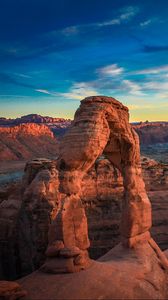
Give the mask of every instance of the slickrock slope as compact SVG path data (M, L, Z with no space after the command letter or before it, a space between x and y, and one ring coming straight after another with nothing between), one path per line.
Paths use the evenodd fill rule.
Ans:
M24 124L12 127L0 127L0 160L19 160L28 159L41 156L52 157L56 154L58 148L57 142L49 128L42 124L42 125L35 124L29 123L31 124Z
M38 271L26 277L19 280L19 284L28 292L28 296L25 300L41 300L52 299L73 300L86 299L91 300L100 299L104 300L119 299L140 299L167 299L167 279L165 270L160 267L159 259L156 255L155 250L145 243L146 244L139 244L136 249L123 248L119 245L111 250L99 260L94 262L92 266L88 269L79 273L67 274L46 274Z

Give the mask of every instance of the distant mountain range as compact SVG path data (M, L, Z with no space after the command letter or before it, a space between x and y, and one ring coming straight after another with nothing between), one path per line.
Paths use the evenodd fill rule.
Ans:
M8 126L6 125L12 126L21 124L26 123L35 123L39 124L43 123L48 124L53 124L57 125L61 127L65 125L66 126L71 123L72 120L68 119L60 118L55 118L47 116L43 116L36 114L30 114L17 118L13 119L9 118L0 117L0 126Z
M11 119L0 117L0 126L14 126L22 124L29 123L44 124L50 128L53 131L54 135L59 136L63 135L68 127L71 125L72 120L68 119L60 118L55 118L47 116L43 116L36 114L28 114L30 115L26 115L19 118Z
M49 127L56 137L61 137L68 129L71 124L72 120L68 119L60 118L55 117L43 116L36 114L30 114L14 119L9 119L0 117L0 126L3 127L12 127L17 125L29 123L44 124L48 127ZM139 135L141 144L145 144L146 145L150 144L163 143L168 143L168 122L151 122L145 121L147 122L140 122L132 123L133 128L135 129L138 134Z

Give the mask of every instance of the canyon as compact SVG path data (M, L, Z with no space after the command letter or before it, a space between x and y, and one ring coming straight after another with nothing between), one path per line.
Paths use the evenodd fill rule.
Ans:
M167 214L168 206L167 202L168 188L168 165L145 157L140 158L138 138L128 123L128 109L113 98L105 97L89 97L82 101L80 109L76 113L72 126L60 142L58 159L55 151L55 159L37 158L29 161L26 165L22 182L14 184L1 193L1 200L0 221L1 225L0 252L1 259L0 274L2 279L14 279L32 273L33 274L18 281L28 292L32 299L44 299L48 294L53 300L62 297L66 299L77 299L85 297L90 300L102 295L102 299L114 298L117 288L117 296L126 296L130 299L137 297L146 297L152 299L156 297L164 298L167 292L165 288L166 278L165 274L168 264L166 257L153 240L154 239L163 251L168 248L167 229ZM72 274L65 278L57 273L72 272L78 272L83 269L87 270L79 273L78 277ZM148 230L151 226L150 213L150 203L147 197L151 200L153 215L153 225L150 231L152 239ZM56 279L56 286L67 286L56 293L53 284ZM43 280L48 283L46 292L39 286ZM93 286L99 282L96 292L92 292ZM111 276L115 278L112 286L109 280ZM31 273L41 266L41 272ZM122 282L121 295L118 288ZM129 272L130 276L125 281L125 276ZM52 278L46 273L55 273ZM159 283L155 278L160 277ZM34 292L38 287L39 293ZM141 165L142 169L143 180L141 174ZM98 258L97 262L91 261ZM84 288L80 285L83 281ZM77 280L77 286L73 283ZM127 203L132 203L130 207ZM143 178L145 183L144 189Z

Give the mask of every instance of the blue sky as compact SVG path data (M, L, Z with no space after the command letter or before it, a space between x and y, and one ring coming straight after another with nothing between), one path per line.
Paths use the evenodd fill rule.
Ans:
M131 121L150 120L168 120L168 0L150 0L143 1L137 0L84 0L64 0L60 1L54 0L0 0L0 116L14 117L31 113L72 118L80 102L84 97L92 95L106 95L115 97L129 107L130 111Z

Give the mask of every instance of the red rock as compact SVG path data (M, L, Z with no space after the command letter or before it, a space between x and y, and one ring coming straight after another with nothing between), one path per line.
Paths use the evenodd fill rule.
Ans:
M124 177L125 194L123 206L122 228L123 244L132 247L136 248L136 243L148 241L150 237L148 230L150 226L150 204L146 194L145 187L142 178L139 157L139 147L137 137L128 124L128 114L127 109L114 99L102 97L99 99L86 99L83 103L78 111L73 125L70 131L63 140L61 146L61 154L57 164L49 160L43 160L33 161L27 165L23 182L23 211L28 217L23 227L32 229L28 234L30 241L29 245L36 245L37 249L36 253L44 253L47 242L47 233L51 218L53 220L49 233L49 250L55 240L62 241L66 248L78 247L82 251L86 253L89 246L87 227L87 221L81 201L82 200L89 216L90 233L92 246L101 248L103 244L106 251L113 246L119 241L119 232L112 227L118 226L121 210L122 191L123 191L121 170ZM144 173L149 190L155 181L156 183L159 178L163 177L166 185L166 174L164 178L162 173L167 174L157 164L143 163ZM111 131L110 142L106 141L104 152L115 165L115 167L106 159L103 160L99 158L95 163L94 159L99 152L99 139L103 133L101 129L101 124L105 124L105 132L108 133L108 125ZM88 255L84 261L82 256L75 259L85 265L79 265L79 271L89 265ZM52 253L56 258L57 262L54 266L54 272L59 272L60 266L57 270L56 265L60 265L58 255L58 251L54 249ZM52 262L48 259L44 268L52 269L53 257ZM97 148L89 150L90 146L94 146L95 135L97 139ZM76 271L75 266L75 261L70 261L73 265L73 270ZM64 272L66 272L66 264L68 267L68 262L64 262ZM112 116L110 120L109 114L112 106ZM69 147L68 145L74 146L72 150L63 146ZM95 231L102 234L96 237ZM102 142L100 140L101 150L103 151ZM106 206L109 200L111 206ZM84 141L81 132L84 132ZM95 117L96 123L92 123ZM100 135L97 138L97 130ZM85 153L88 153L88 161ZM152 176L152 182L148 179ZM100 117L101 112L101 120L97 123ZM108 110L108 114L103 114ZM84 153L82 146L84 143ZM89 120L91 115L92 121ZM91 143L87 142L91 139ZM92 153L94 157L92 161ZM26 257L26 264L28 260ZM87 187L93 185L93 187Z
M128 238L142 233L148 230L151 226L151 207L145 189L141 173L139 144L138 137L129 124L128 119L128 109L115 99L108 97L91 97L83 100L80 107L76 112L74 121L70 129L63 139L60 145L60 168L66 170L71 169L86 173L98 156L104 152L109 159L115 166L121 170L124 179L125 197L123 208L122 225L122 234ZM78 182L79 178L75 180Z
M30 159L36 157L46 156L51 157L55 156L58 150L58 143L54 137L54 136L50 129L46 126L42 124L41 125L30 123L26 124L22 124L17 126L11 127L0 127L0 161L9 160L19 160Z
M142 145L143 144L147 144L147 145L151 144L160 143L164 143L168 142L167 130L168 128L168 122L142 122L139 124L134 124L133 127L136 131L138 134Z
M82 252L81 251L78 247L74 247L70 248L64 248L60 250L59 254L60 256L68 258L71 257L80 256L78 255Z
M0 299L9 300L14 300L21 299L23 297L27 296L27 292L24 290L22 288L17 282L7 281L0 281Z
M98 299L125 299L168 299L167 284L167 273L158 255L148 242L138 244L132 249L123 247L121 244L115 247L98 260L94 262L92 266L85 271L77 274L51 274L45 274L37 271L26 277L19 280L22 285L29 293L31 299L35 300L42 299L44 300L48 298L53 300L62 299L76 300L83 299L91 300ZM62 270L62 261L56 262L60 264L60 270ZM53 264L55 263L55 259L53 259ZM69 263L68 259L65 263Z
M58 240L54 242L52 243L54 244L48 245L48 247L45 253L47 257L52 257L57 256L60 252L61 249L64 249L64 243L62 241L58 241Z
M94 164L96 159L103 153L107 156L112 163L121 171L123 177L124 191L124 196L121 226L121 235L129 241L126 244L130 247L133 237L142 235L148 239L150 235L148 231L151 226L151 206L145 188L141 172L139 143L138 136L132 128L129 123L128 109L119 102L113 98L107 97L89 97L83 100L75 115L72 125L61 141L60 146L58 165L60 182L59 191L64 194L61 201L59 210L52 225L49 234L49 245L54 239L54 234L56 240L63 240L65 247L69 248L69 252L72 247L78 247L82 250L86 250L89 246L87 223L84 209L80 200L82 192L82 179L91 166ZM134 244L139 239L134 238ZM80 259L83 264L85 260Z

